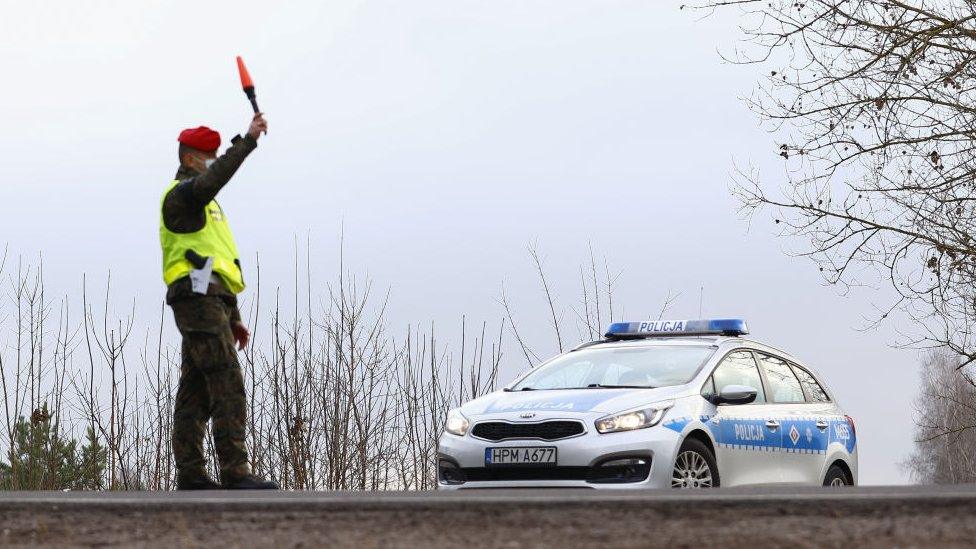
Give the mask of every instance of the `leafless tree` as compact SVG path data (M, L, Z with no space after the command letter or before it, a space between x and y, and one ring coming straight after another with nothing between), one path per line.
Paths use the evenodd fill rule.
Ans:
M916 418L915 451L903 465L916 481L927 484L976 483L976 384L969 373L959 371L957 358L944 352L937 352L928 355L922 365L920 377L921 387L915 405Z
M964 357L963 365L976 359L973 332L976 315L976 227L974 133L974 76L976 56L976 2L969 0L720 0L697 6L698 10L741 10L743 46L727 57L733 62L762 67L762 81L748 103L779 140L774 151L785 163L785 177L760 178L754 169L741 170L736 189L748 214L767 206L784 234L806 242L798 253L813 258L828 282L842 285L887 284L896 296L879 308L875 321L881 321L897 310L914 321L904 343L947 348Z
M542 362L543 358L565 350L566 336L574 327L577 335L576 341L592 341L602 338L608 325L618 317L614 307L614 294L621 271L611 271L610 263L605 257L599 262L591 244L588 248L588 257L579 266L579 300L568 304L568 310L573 314L567 315L547 274L539 244L534 242L528 246L528 254L545 299L549 326L553 329L554 337L549 353L537 353L520 330L513 306L508 297L503 283L499 301L505 313L505 320L528 366L532 367ZM647 311L642 313L642 318L663 317L678 296L669 292L658 313Z

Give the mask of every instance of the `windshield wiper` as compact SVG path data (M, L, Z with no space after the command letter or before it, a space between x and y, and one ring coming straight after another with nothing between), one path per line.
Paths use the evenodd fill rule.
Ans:
M648 389L655 388L654 386L646 385L641 386L637 385L617 385L607 384L593 383L586 386L586 388L597 388L620 389L625 389L629 388L640 389Z
M531 391L536 390L536 389L527 386L516 390L516 389L507 388L503 389L504 392L525 391Z

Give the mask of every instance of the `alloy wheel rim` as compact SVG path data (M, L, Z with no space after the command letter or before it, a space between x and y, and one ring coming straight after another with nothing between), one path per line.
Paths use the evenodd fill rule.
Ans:
M712 472L710 466L703 456L697 452L688 450L679 454L676 460L672 475L672 488L686 489L705 488L713 487Z
M836 477L831 480L830 485L831 486L846 486L846 483L844 479L839 477Z

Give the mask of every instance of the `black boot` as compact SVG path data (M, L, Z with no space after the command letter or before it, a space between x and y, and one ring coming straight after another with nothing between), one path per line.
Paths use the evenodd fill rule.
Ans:
M253 475L246 475L246 476L228 480L223 482L223 488L233 490L276 490L280 489L279 485L273 481L261 479Z
M177 476L177 490L218 490L222 488L221 485L207 476L199 477L192 477L190 478Z

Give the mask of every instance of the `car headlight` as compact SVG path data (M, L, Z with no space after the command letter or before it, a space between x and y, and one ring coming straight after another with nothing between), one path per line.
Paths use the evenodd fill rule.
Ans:
M601 434L624 431L628 431L650 427L658 424L663 418L666 412L671 407L671 403L666 405L658 405L637 410L630 411L617 414L598 419L595 423L596 430Z
M447 432L457 436L464 436L467 432L470 425L469 421L457 410L453 410L448 413L445 429Z

